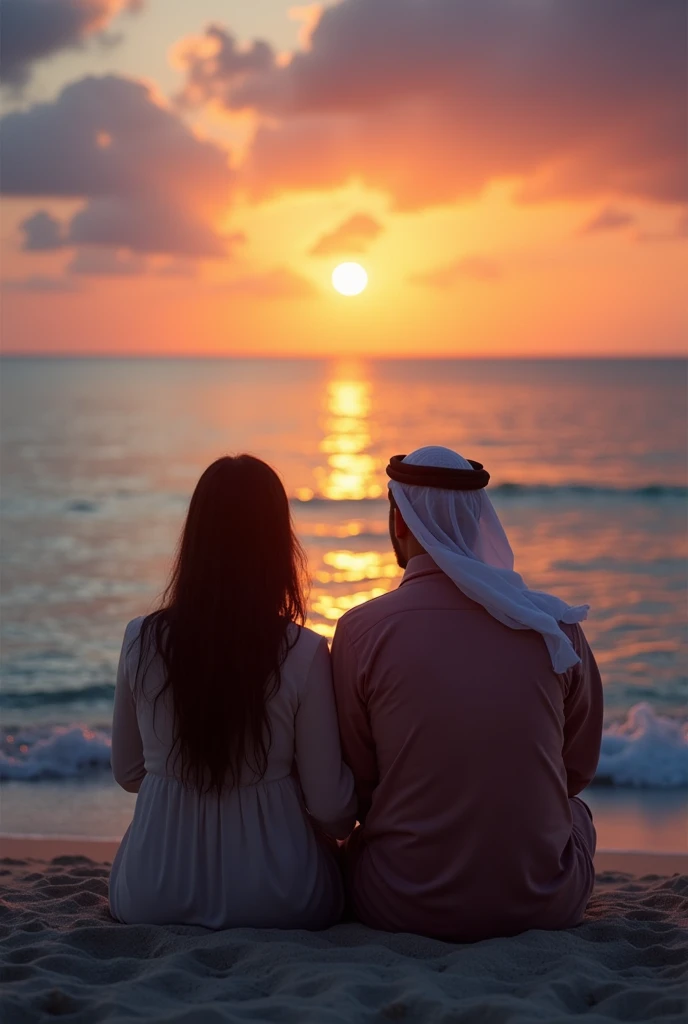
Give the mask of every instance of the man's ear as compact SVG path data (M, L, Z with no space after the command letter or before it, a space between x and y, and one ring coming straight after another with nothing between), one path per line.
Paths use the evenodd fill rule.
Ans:
M404 539L408 535L409 531L408 527L403 518L399 509L395 507L394 512L394 526L395 536L400 539Z

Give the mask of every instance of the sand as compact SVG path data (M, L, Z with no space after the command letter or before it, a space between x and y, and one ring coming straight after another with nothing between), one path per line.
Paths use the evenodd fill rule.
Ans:
M598 879L585 922L576 929L556 933L533 931L515 938L492 940L471 945L455 945L404 934L390 935L347 923L322 932L239 929L214 933L198 928L116 925L108 915L107 900L108 857L114 844L89 844L81 840L3 840L1 849L0 960L3 1024L32 1024L56 1019L82 1024L100 1021L139 1022L321 1024L354 1024L385 1021L499 1024L561 1024L584 1017L587 1024L609 1021L685 1021L688 1010L688 857L611 853L597 858Z

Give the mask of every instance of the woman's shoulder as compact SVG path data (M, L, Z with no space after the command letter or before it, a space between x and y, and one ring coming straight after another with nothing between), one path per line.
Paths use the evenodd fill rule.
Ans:
M140 645L142 634L143 626L147 616L141 615L129 621L125 628L123 642L123 650L127 653Z
M146 616L141 615L129 621L126 626L124 635L126 639L131 640L136 638L140 635L142 626Z
M290 647L284 666L289 672L293 671L302 677L307 675L317 654L321 656L328 651L326 639L322 636L309 628L291 623L286 631Z
M141 651L142 641L145 637L146 649L152 654L155 650L155 631L151 628L154 624L153 617L149 615L141 615L129 621L125 627L122 650L125 657L134 659L138 661Z

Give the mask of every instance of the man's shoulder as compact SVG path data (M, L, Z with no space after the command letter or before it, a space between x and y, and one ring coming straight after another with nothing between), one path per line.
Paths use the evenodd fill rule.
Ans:
M348 610L339 620L336 631L341 631L352 641L358 638L383 621L396 615L402 611L404 603L400 586L392 590L369 600Z

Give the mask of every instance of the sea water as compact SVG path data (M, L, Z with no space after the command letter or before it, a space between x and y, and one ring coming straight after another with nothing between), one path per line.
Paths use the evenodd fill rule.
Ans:
M489 491L515 550L516 566L531 586L592 607L585 628L603 674L606 709L605 737L592 803L643 810L669 806L679 829L688 787L688 672L685 635L688 538L686 519L686 363L680 360L442 361L376 362L144 359L5 359L2 363L2 573L0 777L3 783L2 828L5 832L121 835L131 812L131 800L109 781L109 725L116 667L126 621L153 608L163 587L193 486L205 466L220 454L249 451L279 469L290 496L297 530L308 552L312 579L309 625L329 637L346 609L396 587L400 576L388 539L385 466L389 457L426 444L444 444L484 463L491 475Z

